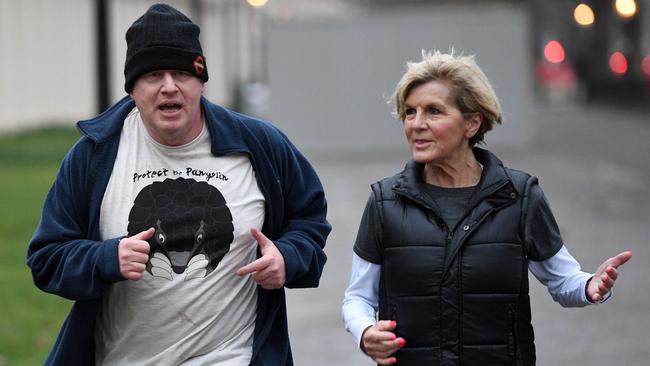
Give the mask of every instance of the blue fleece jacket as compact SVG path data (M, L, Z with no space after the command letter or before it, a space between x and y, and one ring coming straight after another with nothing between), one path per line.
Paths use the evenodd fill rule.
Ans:
M74 304L46 361L45 365L94 365L94 325L104 292L113 283L125 280L119 271L118 256L118 238L101 241L99 235L99 219L101 202L117 155L120 134L125 117L135 106L134 101L127 96L100 115L92 119L79 122L77 126L84 136L73 146L64 159L57 176L46 198L41 218L28 248L27 264L31 268L34 282L41 290L74 300ZM323 248L331 227L326 220L326 202L322 186L313 168L284 134L270 124L220 107L202 98L201 103L211 137L211 152L216 156L238 153L248 154L266 202L263 233L273 241L284 257L286 268L286 288L317 287L326 259ZM264 290L258 286L258 303L251 365L293 365L288 335L284 289Z

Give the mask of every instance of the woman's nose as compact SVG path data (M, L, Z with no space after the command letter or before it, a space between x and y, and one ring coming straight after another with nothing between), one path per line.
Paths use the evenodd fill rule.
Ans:
M423 128L425 125L423 115L420 111L416 111L415 115L413 119L413 127L416 128Z

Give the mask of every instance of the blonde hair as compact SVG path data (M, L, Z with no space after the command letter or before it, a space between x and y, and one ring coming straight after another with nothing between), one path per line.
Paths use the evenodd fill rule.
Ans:
M431 52L422 51L422 62L407 62L407 69L396 86L392 98L395 105L395 115L403 122L405 118L405 100L414 88L428 82L436 80L449 82L454 87L453 94L456 105L463 115L467 118L475 113L479 113L483 116L481 125L477 133L469 141L469 145L473 147L476 143L484 141L484 134L492 129L495 123L502 123L502 113L499 101L489 81L484 73L476 63L474 56L454 55L453 49L447 54L435 50Z

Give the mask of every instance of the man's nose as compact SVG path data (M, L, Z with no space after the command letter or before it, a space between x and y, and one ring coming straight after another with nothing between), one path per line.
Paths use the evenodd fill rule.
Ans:
M165 72L163 76L163 80L162 91L167 93L171 92L175 92L177 89L176 82L173 75L169 72Z

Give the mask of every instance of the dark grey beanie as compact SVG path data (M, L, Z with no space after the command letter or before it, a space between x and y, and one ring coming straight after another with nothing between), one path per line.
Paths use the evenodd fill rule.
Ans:
M208 81L208 73L207 66L199 40L200 28L178 10L166 4L155 4L150 7L147 12L133 23L126 33L127 50L124 73L125 77L125 89L127 93L131 93L136 80L142 75L151 71L169 69L186 71L204 81Z

